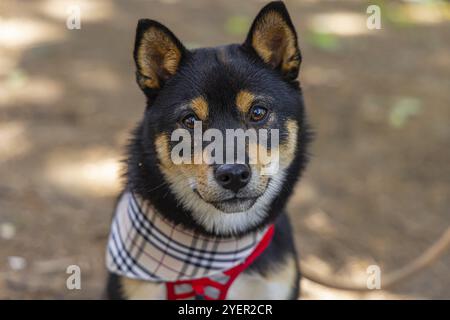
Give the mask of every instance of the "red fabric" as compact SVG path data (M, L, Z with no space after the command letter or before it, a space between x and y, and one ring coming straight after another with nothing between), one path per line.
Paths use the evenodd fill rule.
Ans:
M225 300L229 288L240 273L241 273L267 248L271 241L274 233L274 225L271 225L259 243L251 254L247 258L244 262L224 272L223 273L229 277L226 283L222 284L209 278L202 278L191 280L182 280L174 282L166 282L167 294L167 300L173 300L186 299L197 296L201 296L207 300ZM193 289L192 291L180 294L175 294L175 285L190 284ZM214 298L207 296L204 292L206 287L209 286L214 287L220 291L218 298Z

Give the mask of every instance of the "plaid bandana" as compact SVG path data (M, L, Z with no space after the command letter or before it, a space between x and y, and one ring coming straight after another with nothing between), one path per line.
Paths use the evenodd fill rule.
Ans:
M109 238L106 261L108 270L114 273L131 278L156 282L169 282L209 278L220 278L228 270L243 265L248 257L254 254L262 238L267 238L269 227L260 231L251 233L239 238L229 238L207 237L173 224L156 212L148 202L141 199L131 192L124 192L117 206Z

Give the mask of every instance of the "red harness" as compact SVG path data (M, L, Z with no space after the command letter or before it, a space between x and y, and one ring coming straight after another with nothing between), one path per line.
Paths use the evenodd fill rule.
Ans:
M261 255L263 251L267 248L271 241L274 233L274 225L271 225L268 229L263 237L252 253L247 258L244 262L222 273L229 277L225 283L220 283L209 278L202 278L191 280L183 280L172 282L166 282L167 294L167 300L173 300L188 299L194 297L209 300L223 300L226 298L229 288L237 277L246 269L247 269L256 258ZM205 288L210 286L220 291L218 298L213 298L205 294ZM175 287L184 284L189 284L193 290L189 292L185 292L180 294L176 294Z

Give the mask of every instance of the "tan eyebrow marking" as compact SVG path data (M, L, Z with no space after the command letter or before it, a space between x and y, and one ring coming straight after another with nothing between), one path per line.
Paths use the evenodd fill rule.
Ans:
M191 106L193 110L196 114L200 120L206 120L208 116L209 111L208 106L208 104L206 100L203 96L201 96L194 98L191 102Z
M237 107L241 112L246 114L249 110L254 102L255 98L254 94L246 90L240 90L236 96L236 105Z

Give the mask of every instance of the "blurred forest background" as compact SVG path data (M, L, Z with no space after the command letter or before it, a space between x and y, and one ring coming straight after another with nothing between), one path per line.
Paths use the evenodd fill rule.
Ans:
M0 298L76 299L101 297L105 278L104 252L114 200L121 187L121 160L129 132L144 112L144 97L135 83L132 49L138 18L152 18L164 23L189 47L210 46L243 41L252 20L265 1L209 0L140 0L136 1L64 0L0 0ZM352 281L366 281L366 267L377 263L384 273L403 265L423 252L446 228L450 221L450 10L449 2L435 1L292 0L286 2L297 30L304 58L300 76L310 120L318 135L312 148L313 159L288 207L295 227L297 244L305 263L321 274L336 275ZM376 298L450 298L450 257L448 253L430 268L388 291L378 291L365 294L328 289L304 280L303 298ZM66 267L72 264L80 265L82 273L82 290L66 289ZM368 30L366 9L371 3L381 6L382 30ZM70 30L66 27L67 9L72 3L81 7L81 30Z

